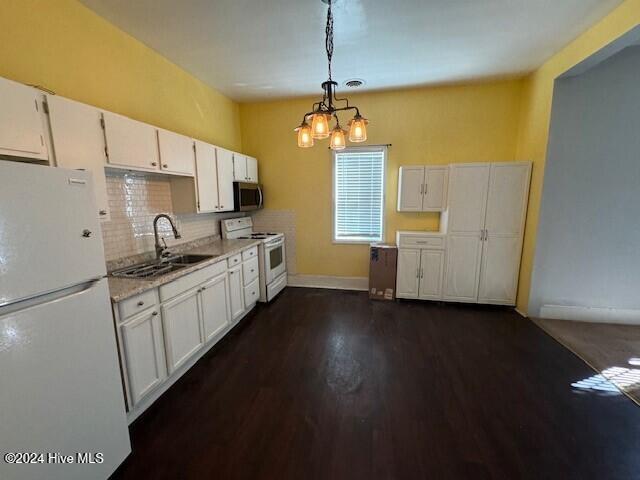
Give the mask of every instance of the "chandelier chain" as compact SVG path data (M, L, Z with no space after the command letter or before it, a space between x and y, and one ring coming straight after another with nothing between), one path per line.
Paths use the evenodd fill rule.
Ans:
M332 79L331 63L333 54L333 24L332 5L332 1L328 0L328 6L327 19L325 31L326 36L325 43L328 62L328 76L330 82Z

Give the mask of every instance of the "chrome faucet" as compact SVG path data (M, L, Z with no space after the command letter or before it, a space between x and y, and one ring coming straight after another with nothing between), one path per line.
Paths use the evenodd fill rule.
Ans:
M163 218L167 219L172 227L174 238L177 239L182 238L178 231L170 216L166 214L159 214L154 218L153 225L155 244L156 257L159 261L164 255L167 248L164 238L160 239L158 234L157 224L160 219ZM159 243L161 239L164 244L164 247Z

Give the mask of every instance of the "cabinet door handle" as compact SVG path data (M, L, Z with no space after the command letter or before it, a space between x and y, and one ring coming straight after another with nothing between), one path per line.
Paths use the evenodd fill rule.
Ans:
M168 168L168 164L163 164L162 167L166 169Z
M423 278L424 276L424 271L421 267L420 272L421 272L420 274L420 278Z
M158 314L158 312L157 311L153 311L152 314L152 316L157 316Z
M206 290L207 287L205 286L203 287L202 288L201 290L203 291Z
M142 306L144 305L144 301L140 301L136 303L138 304L137 305L141 307Z
M424 184L421 184L420 189L420 193L422 196L423 192Z
M155 167L156 165L157 167L157 162L151 162L151 165Z
M90 230L86 229L85 228L82 232L82 236L85 238L87 238L91 237L92 233Z
M104 210L99 210L99 215L101 216L105 216L107 215L107 211L103 209Z
M420 269L418 266L416 273L416 278L420 278Z

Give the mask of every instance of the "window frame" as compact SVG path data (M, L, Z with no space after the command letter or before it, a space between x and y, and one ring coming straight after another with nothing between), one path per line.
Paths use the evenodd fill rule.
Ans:
M386 217L385 213L386 207L386 173L388 150L387 146L366 146L361 147L347 147L344 149L332 152L332 243L339 245L368 245L372 243L381 242L385 242L386 226ZM380 240L366 240L362 238L346 239L336 239L336 225L337 221L336 216L336 171L337 155L349 152L381 152L383 156L382 163L382 188L381 211L381 225Z

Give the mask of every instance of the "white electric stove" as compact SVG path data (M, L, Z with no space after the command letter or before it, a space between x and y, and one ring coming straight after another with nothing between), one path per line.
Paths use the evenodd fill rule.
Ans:
M281 291L287 286L287 277L284 238L284 233L254 232L252 218L248 216L223 220L221 222L222 238L227 239L249 239L260 240L259 251L260 275L260 302L269 302Z

